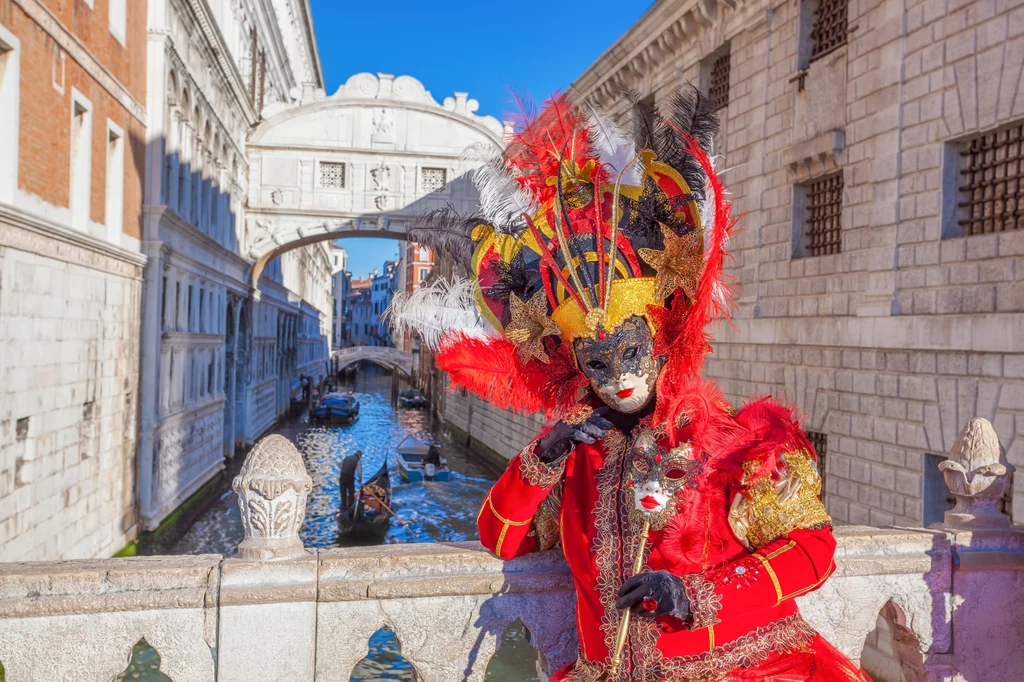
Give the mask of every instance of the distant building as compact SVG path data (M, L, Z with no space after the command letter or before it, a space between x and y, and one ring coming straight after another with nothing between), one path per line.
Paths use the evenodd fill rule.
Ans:
M336 349L348 346L347 323L349 319L348 296L352 274L347 271L347 261L348 255L344 248L334 244L331 251L332 269L332 306L331 329L331 348Z
M400 280L400 289L407 292L415 291L426 281L435 265L435 258L433 253L430 249L415 242L405 242L402 250L399 268L401 273ZM418 346L418 342L411 333L406 333L405 338L398 341L398 345L407 351L411 351Z
M383 272L373 278L373 284L371 294L372 314L374 319L372 327L372 336L378 341L373 345L380 345L387 346L392 345L389 326L386 322L382 322L381 318L387 310L398 287L399 260L385 261Z
M378 275L375 269L367 278L351 280L347 301L348 312L349 318L346 325L349 345L372 345L374 317L372 313L372 292L373 280Z

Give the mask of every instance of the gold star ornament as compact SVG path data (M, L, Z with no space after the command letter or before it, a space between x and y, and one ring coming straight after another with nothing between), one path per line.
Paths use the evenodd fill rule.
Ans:
M678 289L682 289L689 301L694 301L698 280L703 264L703 250L704 242L702 229L679 236L672 230L659 222L663 234L664 246L662 250L643 248L638 250L640 257L656 270L656 296L663 302Z
M504 331L506 337L516 345L518 357L524 364L535 358L547 363L550 359L544 350L543 338L547 336L558 335L561 331L557 324L547 316L547 304L544 290L540 289L526 302L513 293L510 296L510 321Z

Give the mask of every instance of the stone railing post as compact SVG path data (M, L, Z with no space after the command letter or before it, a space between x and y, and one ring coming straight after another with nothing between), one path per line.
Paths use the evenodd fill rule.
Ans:
M235 557L223 561L221 567L218 682L248 682L259 679L314 682L316 629L317 557L315 550L305 550L299 537L312 480L305 469L301 455L289 440L279 435L271 435L261 440L250 452L232 486L238 496L245 536Z
M232 486L238 496L245 536L238 548L238 558L250 560L265 560L286 559L302 556L304 549L298 534L304 519L307 497L312 487L312 480L306 471L300 454L288 439L279 435L271 435L261 440L248 455Z
M1008 488L1013 467L1008 464L997 435L990 422L983 418L975 418L966 424L958 435L947 460L938 465L948 488L956 498L956 506L945 514L944 527L951 529L986 529L1007 528L1010 524L1010 518L999 510L998 503Z

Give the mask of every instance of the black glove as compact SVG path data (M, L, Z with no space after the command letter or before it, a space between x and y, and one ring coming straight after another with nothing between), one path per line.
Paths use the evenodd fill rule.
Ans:
M638 574L626 580L619 591L616 606L619 610L630 608L635 616L653 618L664 615L670 615L684 621L690 616L690 604L680 578L666 571L662 570L654 572ZM645 607L656 605L653 611ZM649 600L648 605L644 604L645 600Z
M613 426L603 415L609 411L610 407L602 407L595 410L587 420L579 424L568 424L563 421L556 422L548 433L539 441L537 450L540 461L550 465L556 464L564 458L576 447L577 443L592 443L605 438L608 432Z

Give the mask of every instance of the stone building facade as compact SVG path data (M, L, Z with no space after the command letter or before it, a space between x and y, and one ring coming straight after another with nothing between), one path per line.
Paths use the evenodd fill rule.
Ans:
M0 559L7 561L110 556L134 539L138 521L134 499L140 316L144 257L140 251L146 111L145 3L105 0L70 3L53 0L0 0L0 397Z
M622 87L630 87L662 104L682 83L693 82L711 97L722 118L718 161L730 186L742 229L730 246L739 304L734 327L719 328L708 371L736 401L767 392L793 402L806 416L806 428L823 454L826 505L838 522L918 525L939 520L947 499L936 465L952 447L959 426L977 415L993 421L1012 465L1024 466L1024 224L1020 159L1024 127L1024 2L937 2L933 0L738 0L659 0L572 86L578 95L615 111ZM1017 522L1024 520L1023 502L1013 505ZM1024 476L1017 476L1014 492L1021 499Z
M287 408L300 373L314 373L327 357L331 268L327 246L319 245L289 253L266 268L257 293L249 279L244 213L251 168L246 155L247 139L268 106L294 101L305 87L322 87L322 77L307 0L240 1L218 0L149 0L148 87L149 130L147 138L143 250L149 259L145 275L139 476L142 529L151 530L220 471L235 449L254 441Z

